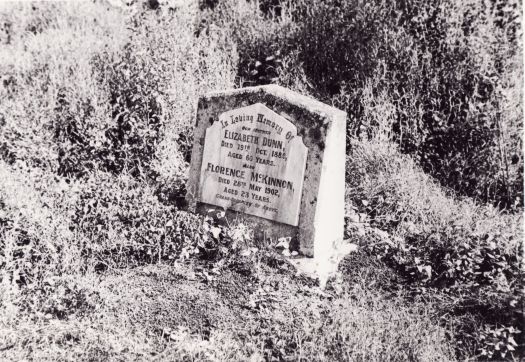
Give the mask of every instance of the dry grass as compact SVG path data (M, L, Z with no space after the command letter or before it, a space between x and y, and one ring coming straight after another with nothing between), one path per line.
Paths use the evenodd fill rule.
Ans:
M518 253L523 237L522 225L523 221L521 214L506 213L493 206L476 203L471 198L458 198L454 192L444 188L428 175L422 172L412 158L399 153L396 147L390 143L375 140L371 142L353 142L352 147L352 156L348 158L347 181L347 200L372 217L372 223L396 237L407 238L417 235L430 235L434 233L446 235L441 241L448 242L447 238L459 241L464 237L472 237L498 233L498 246L510 253ZM429 240L438 248L440 240ZM368 204L363 205L363 200Z
M256 255L249 258L236 256L210 280L202 272L207 264L159 265L112 272L104 275L88 274L49 279L42 291L28 290L20 297L9 301L2 312L2 360L34 359L65 360L168 360L253 361L277 359L300 360L398 360L415 359L433 361L452 360L453 354L446 342L445 331L434 324L422 305L415 307L404 306L401 299L384 297L357 283L351 289L340 284L338 294L322 293L307 280L295 277L283 268L273 269L261 263ZM239 262L253 272L250 276L239 270ZM54 311L62 305L68 312L58 317Z
M400 153L392 144L375 140L371 142L352 141L352 154L347 163L347 208L350 218L348 237L364 247L361 256L365 262L357 261L358 268L366 267L366 262L371 257L381 260L380 265L387 265L394 276L393 282L377 276L370 282L387 291L398 290L400 285L414 296L423 299L447 328L462 343L455 346L460 359L472 356L482 358L482 353L494 353L494 358L508 357L512 359L523 354L523 338L520 332L513 335L517 342L509 341L498 332L499 328L519 329L523 319L524 286L525 280L523 269L523 214L505 213L491 205L479 204L468 198L458 198L454 192L445 189L421 170L411 158ZM484 329L494 332L494 339L487 338ZM351 267L344 272L349 276L357 274ZM509 356L508 351L513 352L514 357ZM359 214L359 222L354 222ZM504 349L510 344L509 351Z

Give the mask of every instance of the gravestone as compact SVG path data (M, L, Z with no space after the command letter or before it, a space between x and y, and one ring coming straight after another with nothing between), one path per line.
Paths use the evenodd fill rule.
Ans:
M254 227L255 231L265 239L290 238L300 253L307 256L316 256L329 253L335 242L343 238L345 171L346 116L344 112L276 85L268 85L227 91L206 95L199 99L190 170L186 197L190 210L206 214L211 209L225 209L228 220L240 219Z

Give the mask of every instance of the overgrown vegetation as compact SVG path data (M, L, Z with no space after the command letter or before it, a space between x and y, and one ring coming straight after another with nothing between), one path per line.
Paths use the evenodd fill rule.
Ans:
M268 360L393 360L518 359L524 356L522 234L523 179L522 124L521 4L516 2L402 1L221 1L186 3L133 2L117 7L105 2L7 3L0 7L0 295L0 355L2 359L101 360L111 359ZM310 279L296 275L289 262L242 225L225 225L218 210L205 218L182 210L196 99L210 90L276 82L345 109L349 114L347 178L347 238L359 245L359 251L350 255L323 292Z
M352 159L347 169L347 189L349 205L349 224L348 237L363 245L362 254L377 258L399 277L397 288L401 285L412 294L413 298L432 301L435 309L442 317L441 324L456 324L462 345L460 351L501 358L523 346L523 335L519 332L524 318L524 290L522 228L523 218L519 215L508 215L490 205L481 206L468 199L455 199L447 195L439 184L419 170L415 162L391 147L376 143L358 142L353 147ZM513 332L499 333L492 338L487 338L487 333L508 329Z
M508 209L523 206L522 111L522 50L520 21L521 5L516 1L469 1L443 0L430 2L422 1L284 1L257 1L250 6L233 1L224 1L214 8L211 18L222 27L232 29L231 35L238 43L240 57L239 72L244 84L281 83L312 94L347 111L350 118L348 134L362 139L385 138L399 145L402 152L413 155L426 172L430 173L443 185L461 194ZM258 8L271 9L264 15Z

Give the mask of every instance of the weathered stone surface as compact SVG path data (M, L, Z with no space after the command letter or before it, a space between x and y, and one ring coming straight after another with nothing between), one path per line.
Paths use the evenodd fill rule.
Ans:
M343 238L345 170L346 114L330 106L275 85L239 89L206 95L199 100L189 178L187 188L187 200L191 210L204 213L212 208L223 207L227 209L227 217L231 219L241 219L248 224L252 224L263 238L289 237L302 254L309 256L320 256L333 250L333 244ZM260 114L270 122L258 122L250 117ZM267 154L259 153L261 162L256 163L257 149ZM251 193L268 198L265 202ZM242 197L241 192L250 192L246 197ZM265 136L273 141L263 141ZM253 171L263 177L253 176ZM282 154L271 153L272 149ZM225 198L217 195L231 195ZM255 186L262 187L257 192ZM266 196L266 186L270 192ZM249 150L240 146L249 146Z
M232 110L219 114L219 122L215 122L206 131L200 178L200 200L206 203L284 223L289 225L298 226L299 208L301 199L306 161L307 149L302 142L302 138L297 136L297 129L292 123L269 109L260 103Z

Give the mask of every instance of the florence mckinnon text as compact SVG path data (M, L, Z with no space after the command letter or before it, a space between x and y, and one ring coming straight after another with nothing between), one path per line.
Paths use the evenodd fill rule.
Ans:
M264 184L270 186L275 186L293 191L294 191L293 183L287 180L284 180L255 172L252 171L250 177L250 181ZM232 176L244 179L245 177L245 171L212 164L213 163L208 163L207 167L207 171L227 176Z

